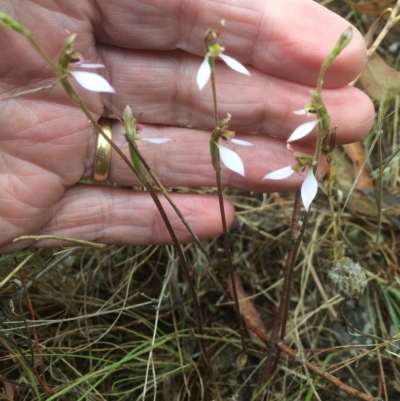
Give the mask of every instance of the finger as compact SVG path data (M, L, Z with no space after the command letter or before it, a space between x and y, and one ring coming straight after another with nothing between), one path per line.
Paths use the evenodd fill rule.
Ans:
M108 244L144 245L149 244L172 244L171 237L153 201L148 193L119 189L109 186L77 185L67 190L64 195L54 207L48 221L39 232L34 235L55 235ZM217 197L201 195L170 194L174 201L196 234L201 238L216 236L222 232L221 221ZM193 239L166 200L159 197L180 243L192 242ZM30 241L25 240L12 243L5 247L4 251L8 252L29 246L40 247L53 247L68 244L53 240ZM228 201L224 202L228 225L233 221L234 211L232 204Z
M216 180L209 151L209 132L184 128L146 125L137 137L146 138L170 138L175 141L158 145L139 140L137 142L140 153L165 187L214 187ZM255 146L247 147L230 144L224 145L238 153L243 162L245 170L245 178L222 165L222 186L259 192L298 190L305 177L296 174L282 181L262 180L266 174L277 169L294 164L296 160L286 147L286 142L275 138L269 138L258 135L245 135L241 134L236 137L250 142ZM139 185L138 181L124 161L113 150L108 179L112 182L122 185ZM85 165L91 167L87 169L83 178L89 178L93 177L94 153L94 138ZM305 144L291 144L295 150L312 155L314 151L314 146ZM118 142L122 136L124 130L122 124L116 123L113 127L113 140ZM130 161L127 142L120 147ZM321 160L321 177L325 174L326 168L324 160Z
M142 59L136 53L125 61L125 53L119 50L120 58L110 51L111 61L107 60L121 95L117 97L104 96L103 100L107 103L113 114L120 115L126 104L130 104L137 113L147 110L142 120L174 125L178 124L210 128L211 114L211 106L209 89L198 94L194 79L200 60L191 63L191 67L178 69L180 63L176 56L166 57L164 64L160 60L158 54ZM310 87L292 86L287 82L260 74L254 78L243 77L222 66L217 77L224 85L219 97L223 116L227 112L238 114L233 123L238 125L232 129L255 130L273 135L289 135L297 123L291 112L300 108L308 101ZM336 99L328 111L338 118L331 122L339 125L339 141L341 141L341 132L345 132L348 143L366 134L372 123L372 105L366 97L356 90L348 94L332 91L332 98L336 95ZM38 10L34 4L28 3L30 15L37 17L36 24L43 22L43 29L37 32L42 38L45 28L53 29L54 34L45 46L53 54L62 41L58 44L56 39L65 38L67 28L72 32L77 30L77 20L65 18L65 24L61 27L52 9L53 3L49 2L43 9ZM86 2L79 11L63 3L67 14L83 20L79 30L84 36L78 34L77 47L89 57L93 57L90 19L83 21L92 11ZM305 1L299 2L295 1L292 7L308 7L304 16L305 20L320 13L331 21L330 33L340 20L314 2ZM26 42L14 40L13 45L8 47L19 57L26 53ZM92 110L100 111L99 97L85 92L85 102L89 96ZM20 76L24 69L13 69L12 79L19 82ZM324 20L321 16L310 25L315 31ZM166 16L171 10L170 5L180 3L176 0L165 4ZM162 98L170 101L168 105L160 108ZM347 63L338 64L355 66L354 57ZM149 40L145 28L138 24L138 29L144 29L143 36ZM283 2L271 12L271 18L280 8ZM31 57L24 68L33 67ZM231 14L237 16L237 8L231 6L232 10ZM243 114L248 120L238 124ZM294 74L301 75L299 68L294 68ZM115 14L104 13L105 20ZM304 26L300 36L308 35ZM127 90L130 86L134 91L130 96ZM137 2L130 2L127 7L137 5ZM25 44L25 52L21 50L21 43ZM37 57L40 62L38 68L42 68L43 62ZM116 9L123 3L115 2ZM12 55L6 54L5 59L9 60ZM27 19L27 25L32 24L32 20ZM308 49L300 54L310 54ZM143 16L143 10L135 10ZM195 108L199 108L195 114L191 111ZM169 74L162 74L161 69L165 70ZM294 52L290 52L284 57L289 57ZM337 76L346 76L343 71ZM237 100L240 95L244 101ZM312 86L317 82L313 78ZM323 37L316 32L316 37ZM242 85L247 85L245 92ZM182 87L189 89L183 92ZM348 124L342 125L342 120ZM5 68L9 64L2 64ZM234 98L232 92L237 93ZM164 51L161 56L166 56ZM122 27L118 26L116 31Z
M121 47L136 49L153 49L162 50L181 49L199 56L204 56L204 33L208 29L218 30L221 20L226 20L226 26L220 40L221 45L226 47L227 54L246 64L250 64L261 71L270 75L309 85L315 85L322 62L331 50L341 34L351 24L312 0L274 0L233 1L217 2L209 0L190 2L183 0L176 0L160 3L149 0L145 2L120 0L111 2L103 0L97 2L99 11L93 17L95 36L98 41ZM341 86L353 80L361 70L365 62L365 43L358 31L354 28L354 37L350 44L328 72L325 81L327 87Z
M117 0L112 2L105 0L94 2L88 0L79 2L79 8L70 2L55 3L51 0L45 0L39 5L34 2L19 2L4 1L3 11L9 13L34 32L39 43L52 58L57 55L68 32L77 34L78 49L87 59L94 56L92 44L94 40L122 48L163 50L180 49L199 56L204 56L204 35L207 28L218 29L221 20L226 20L226 27L220 41L229 55L270 75L309 85L315 84L322 62L330 52L340 35L349 25L347 21L311 0L284 0L276 1L254 0L250 2L201 0L193 2L185 0L173 0L160 3L156 0L138 1ZM328 71L324 82L327 87L338 87L352 81L361 70L365 62L365 43L355 28L353 40ZM10 47L10 32L7 31L3 49L10 49L4 56L7 61L11 48L15 57L29 53L30 62L25 68L44 68L40 56L33 58L24 41L19 40ZM16 13L19 7L23 7L24 13Z
M163 124L187 126L212 129L214 123L212 96L210 83L204 90L199 91L195 79L201 60L195 57L189 57L181 52L171 52L164 54L149 52L125 51L107 47L102 49L101 55L106 62L113 85L117 91L112 97L103 98L110 114L121 116L126 105L130 106L136 115L143 113L140 121ZM292 112L303 108L306 103L310 102L310 91L315 88L268 76L252 69L252 76L248 77L231 70L223 64L218 64L217 69L217 94L219 118L225 118L227 113L231 113L230 129L241 131L257 132L287 138L298 125L308 120L303 116L296 116ZM323 98L332 117L331 123L339 125L338 138L341 143L356 141L368 133L373 123L373 106L369 98L356 88L344 87L334 90L323 90Z

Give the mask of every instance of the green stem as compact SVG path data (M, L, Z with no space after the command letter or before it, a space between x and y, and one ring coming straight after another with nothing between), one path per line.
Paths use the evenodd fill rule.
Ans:
M288 315L290 296L293 279L293 274L297 253L303 237L308 222L309 212L306 212L300 232L298 232L298 224L301 206L301 198L300 193L298 190L296 193L292 217L291 228L291 241L293 245L288 252L283 285L281 293L281 298L278 309L277 314L271 333L268 349L268 356L262 378L262 382L265 383L270 379L276 367L279 358L280 350L276 346L279 338L284 339Z
M235 281L235 275L229 241L223 198L221 178L221 166L219 150L216 143L211 140L210 145L212 162L216 175L217 190L219 202L225 250L228 262L229 275L230 277L232 288L232 294L234 301L236 314L241 337L242 349L242 353L246 353L247 349L245 339L245 330L242 318L241 317L240 310ZM211 77L213 99L214 117L214 122L215 126L214 131L219 128L218 119L218 114L215 77L215 59L210 57Z
M32 35L29 32L29 36L26 36L26 37L29 42L33 47L40 55L46 62L49 66L50 65L53 70L57 71L57 67L56 66L53 62L41 48L34 39Z
M211 78L212 90L213 102L214 122L215 129L218 125L218 113L217 102L216 91L215 70L216 70L215 65L215 59L212 57L210 57L209 60L211 71Z

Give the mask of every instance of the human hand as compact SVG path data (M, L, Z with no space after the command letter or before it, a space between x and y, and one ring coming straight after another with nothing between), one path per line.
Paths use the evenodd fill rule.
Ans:
M0 9L24 24L54 61L68 32L77 33L76 48L89 63L105 63L105 76L116 90L116 94L100 94L76 88L95 117L115 115L119 117L127 104L135 115L142 114L140 122L144 124L143 136L163 136L173 138L177 141L159 146L139 142L139 150L165 186L194 187L215 186L215 175L211 164L208 142L213 123L210 83L200 93L196 84L196 74L204 56L204 34L208 28L217 29L222 18L227 22L220 41L228 54L247 66L252 75L248 77L236 73L221 63L217 71L217 89L220 118L233 115L228 128L237 132L237 138L251 141L255 147L238 149L246 169L246 178L222 168L223 185L260 192L296 190L303 180L295 175L283 181L261 181L265 174L292 163L294 158L287 150L285 141L296 126L306 120L291 113L305 106L316 83L321 64L348 23L311 0L265 0L220 2L173 0L161 3L155 0L137 1L57 2L45 0L39 5L34 2L2 0ZM0 251L8 252L28 246L59 246L59 241L11 242L20 235L57 235L107 243L129 244L170 243L170 237L148 193L131 191L110 186L78 184L80 179L90 179L93 175L95 136L89 122L58 85L51 90L1 102L0 173L0 228L2 232ZM357 89L344 86L358 75L365 63L365 45L361 36L355 29L352 41L328 71L324 81L323 97L331 117L331 123L339 125L338 143L351 143L367 134L373 122L373 108L368 98ZM0 69L1 97L54 82L55 74L19 34L0 27L0 46L2 50ZM214 236L221 231L218 200L215 196L173 193L173 199L199 237ZM109 176L111 182L122 185L138 185L137 179L113 151ZM167 204L163 201L180 241L191 241L190 236ZM305 143L295 143L296 150L312 154L315 136L309 135ZM231 222L234 215L233 206L226 200L227 221ZM122 131L115 127L113 140L117 140ZM267 135L249 135L249 131ZM127 144L121 148L128 155Z

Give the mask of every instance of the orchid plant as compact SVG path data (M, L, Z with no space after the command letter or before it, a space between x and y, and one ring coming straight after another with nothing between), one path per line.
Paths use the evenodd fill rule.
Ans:
M243 146L254 146L250 142L236 139L234 138L235 133L227 130L229 121L232 116L228 113L226 118L218 122L218 118L215 83L215 73L216 69L215 60L219 56L230 68L242 74L250 76L249 72L240 62L229 56L223 54L224 48L218 44L218 38L225 26L225 22L221 20L221 26L218 32L208 30L205 36L206 52L205 57L198 71L196 80L200 91L211 78L213 92L214 110L214 115L215 127L210 139L210 150L213 166L216 172L220 172L220 160L229 169L245 177L244 165L239 155L230 149L223 146L218 142L232 143Z
M200 91L203 89L210 78L215 72L215 58L219 57L222 60L233 70L248 76L250 76L249 71L239 62L233 58L222 53L226 50L216 42L222 30L226 23L222 20L220 30L216 33L212 31L208 31L205 36L206 48L206 54L204 59L198 71L196 80Z
M64 42L57 64L57 71L60 77L68 76L69 75L73 76L78 83L84 88L90 91L99 92L105 92L114 93L115 89L110 85L106 79L96 73L84 71L73 70L78 67L92 69L105 68L104 64L93 64L85 63L81 54L73 49L76 33L68 37ZM61 80L62 83L66 89L65 81Z
M274 323L270 333L269 349L272 350L277 344L278 338L285 338L286 330L286 324L288 316L290 294L293 281L293 274L297 254L304 236L310 214L310 206L317 192L318 186L316 177L320 156L330 154L334 146L336 129L329 135L330 117L321 96L323 79L327 69L350 41L352 36L352 28L348 27L342 34L327 58L323 62L317 82L317 88L311 95L311 101L304 109L295 113L302 115L317 115L315 120L301 125L289 136L287 146L296 158L296 162L292 166L288 166L266 175L263 179L283 179L288 177L294 172L306 175L301 187L301 191L296 193L291 225L291 239L293 243L288 251L280 302ZM293 151L289 143L303 138L310 133L318 123L318 130L314 156L308 155ZM262 380L265 384L270 380L279 360L279 349L275 352L270 352L266 361ZM299 228L300 196L306 211L301 226ZM335 227L335 214L332 206L332 214Z
M71 69L70 73L82 87L90 91L98 92L102 92L115 93L115 89L111 86L105 78L95 73L83 71L76 71ZM93 64L85 63L83 59L79 53L75 53L69 64L70 67L75 68L77 67L91 69L105 68L104 64Z
M200 67L198 71L196 80L200 90L204 88L211 76L212 70L210 64L212 59L218 57L224 61L230 68L242 74L250 76L249 72L243 65L233 58L222 53L225 49L221 47L216 43L214 45L210 46L211 50L206 56Z
M138 138L138 134L143 130L143 125L139 124L136 118L134 118L132 112L131 108L127 105L123 113L123 122L121 119L120 121L125 127L125 136L124 140L117 143L117 146L121 146L123 142L129 141L129 150L132 161L138 173L140 179L142 183L147 182L147 178L145 176L145 171L143 165L142 159L140 158L139 153L137 146L136 141L141 140L151 143L156 144L162 144L175 140L171 138Z
M301 187L301 196L304 207L306 211L309 211L310 206L316 195L318 190L318 183L313 171L313 167L315 163L314 157L300 152L294 152L289 143L287 145L288 149L296 157L296 163L292 165L279 169L268 174L263 179L263 180L267 179L278 180L287 178L296 172L301 175L306 175Z
M160 144L171 141L171 138L137 138L142 128L132 114L132 110L127 106L124 111L123 116L132 164L116 145L106 136L97 122L70 84L69 78L73 77L82 87L90 91L114 93L114 89L102 76L92 72L76 70L76 68L99 69L105 66L101 64L86 64L80 53L74 51L73 47L75 35L69 36L65 41L56 66L34 41L30 32L6 15L0 12L0 25L10 27L24 35L47 62L56 70L59 82L61 82L70 98L79 106L93 125L106 139L142 183L153 199L170 233L188 281L198 319L198 329L200 336L200 346L205 360L207 361L207 352L203 342L205 337L203 330L201 312L190 270L169 220L152 184L147 180L146 171L152 173L138 152L136 141L140 139L151 143ZM329 116L321 97L322 78L326 69L351 39L351 30L346 30L323 66L316 91L312 96L311 103L295 114L308 115L316 115L316 119L300 125L289 137L287 147L297 162L265 175L263 179L284 179L295 173L306 176L301 188L301 198L307 212L317 192L318 184L315 176L320 156L329 131ZM220 161L231 170L243 176L245 175L243 162L237 153L222 144L231 143L243 146L254 146L249 142L236 139L233 131L227 130L231 115L219 121L217 109L215 81L216 58L220 58L233 70L246 75L250 75L249 71L236 60L223 54L224 48L216 42L224 25L222 21L220 31L216 33L211 31L207 32L205 39L206 45L205 57L198 71L196 80L201 91L211 78L214 104L214 127L210 139L210 148L212 164L215 170L217 183L225 245L232 282L232 289L239 323L241 321L232 261L227 234L227 229L222 194ZM290 252L282 293L282 299L272 332L270 350L275 344L279 335L284 339L287 310L287 295L290 291L291 279L296 256L306 226L309 213L306 214L299 236L296 232L296 228L292 228L294 245ZM314 129L316 125L320 126L317 137L316 151L313 156L294 151L289 143L303 138ZM270 351L267 363L272 373L274 365L268 362L279 355ZM157 186L170 201L168 195L155 176L151 175ZM245 343L242 331L242 345L245 350ZM188 225L193 237L197 238ZM296 197L296 205L301 204ZM186 224L183 218L177 211L182 220ZM294 218L299 216L294 213Z
M316 91L312 93L310 102L301 110L293 112L298 115L317 116L317 118L301 125L295 129L288 139L288 148L296 157L297 161L293 166L288 166L268 174L262 179L284 179L296 172L304 175L307 170L306 176L301 187L301 196L303 204L308 213L311 204L317 193L318 187L318 183L315 176L318 166L318 162L321 155L324 142L326 142L329 131L330 118L327 110L323 102L321 94L323 78L326 70L340 53L350 42L352 35L351 27L343 32L331 53L323 63L318 80ZM319 131L317 137L316 151L314 156L306 155L298 152L294 152L289 143L301 139L310 134L316 125L319 125Z
M218 115L217 100L215 77L216 73L216 65L215 60L217 57L221 59L233 70L248 76L250 75L249 71L240 63L236 60L223 54L224 48L218 44L218 39L224 27L224 21L221 21L221 26L218 32L208 30L205 36L205 57L199 68L196 79L200 91L203 89L207 82L211 79L214 113L214 128L210 137L210 147L211 161L216 174L216 179L225 249L227 257L230 277L238 322L241 322L239 303L236 291L235 281L232 257L230 249L222 191L221 174L221 161L229 169L245 177L245 172L243 163L240 157L237 153L221 144L221 143L231 143L243 146L254 146L249 142L236 139L233 131L228 130L228 124L232 116L228 113L226 118L219 121ZM241 326L242 353L245 354L246 346L243 324Z
M220 144L219 142L236 144L241 146L245 146L249 147L254 145L247 141L235 139L235 132L227 130L228 123L232 116L228 113L226 118L220 121L219 126L212 132L210 143L210 151L212 159L212 163L215 171L220 171L220 165L219 160L221 160L226 167L244 177L245 175L243 162L238 154L232 150Z

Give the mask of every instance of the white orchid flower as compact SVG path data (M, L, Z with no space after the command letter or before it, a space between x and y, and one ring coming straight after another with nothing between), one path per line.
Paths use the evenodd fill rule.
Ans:
M139 140L155 144L163 144L169 142L175 142L175 139L166 137L162 138L161 137L149 138L136 137L135 141L136 140ZM126 143L127 142L128 142L126 137L125 135L119 139L115 142L118 147L120 147ZM137 123L137 134L141 133L145 126L142 124Z
M90 91L99 92L104 92L115 93L115 89L108 83L106 79L99 75L95 73L83 71L70 71L70 73L82 87ZM105 66L101 64L90 64L81 62L77 62L72 64L84 68L90 68L94 69L101 68L105 68Z
M211 74L211 69L209 61L210 57L216 58L217 57L221 58L230 68L236 71L245 75L250 76L250 73L243 65L233 58L226 55L222 54L223 48L219 46L220 52L216 54L211 52L207 53L198 71L196 80L200 91L202 90L210 78Z
M301 187L301 197L306 211L309 211L310 206L316 195L318 190L318 183L316 179L312 170L313 169L309 169Z
M219 144L217 145L219 150L221 160L226 167L231 170L239 174L244 177L245 176L244 167L243 163L239 155L235 152Z
M290 136L287 141L288 143L302 138L309 134L317 124L318 124L319 120L314 120L303 124L297 127ZM311 104L306 104L304 108L293 112L294 114L298 115L315 116L316 112L313 108Z
M304 207L306 211L309 211L310 206L316 195L318 190L318 183L311 168L308 168L308 171L301 187L301 196ZM268 179L277 180L286 178L292 175L295 171L293 166L288 166L270 173L265 176L262 180Z
M173 141L175 142L175 140L171 138L138 138L135 140L140 140L151 143L156 144L162 144ZM126 143L127 141L126 137L122 137L115 142L118 147L120 147Z
M235 152L217 143L220 155L221 160L226 167L231 170L243 176L245 176L244 166L242 161L239 155ZM253 144L247 141L237 139L233 138L235 133L231 131L227 131L221 138L222 141L226 143L233 143L242 146L254 146Z
M295 129L288 139L287 142L291 142L302 138L309 134L317 124L318 124L319 120L314 120L306 123L302 124Z

